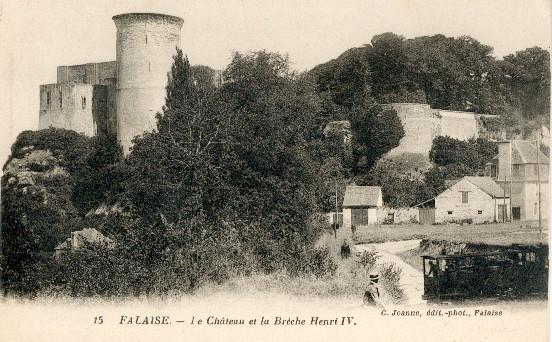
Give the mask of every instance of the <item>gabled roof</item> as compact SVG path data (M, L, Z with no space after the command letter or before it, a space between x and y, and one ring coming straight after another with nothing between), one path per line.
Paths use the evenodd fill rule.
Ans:
M377 186L347 186L346 189L343 203L343 207L362 207L369 206L376 207L381 203L378 203L381 196L381 187Z
M498 198L509 197L509 196L506 192L506 197L503 189L490 177L483 177L467 176L463 178L476 186L489 195L494 198Z
M534 142L526 140L512 140L512 164L537 164L537 149ZM541 151L539 154L539 164L549 164L549 158Z

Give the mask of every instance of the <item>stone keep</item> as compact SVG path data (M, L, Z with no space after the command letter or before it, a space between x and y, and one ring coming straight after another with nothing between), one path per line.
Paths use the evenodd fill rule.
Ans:
M113 16L117 29L116 48L117 74L116 97L117 129L117 137L126 155L129 151L133 137L155 128L156 124L156 113L161 110L165 102L165 89L173 60L172 58L176 53L176 48L180 46L180 33L183 23L183 19L173 16L148 13L130 13Z

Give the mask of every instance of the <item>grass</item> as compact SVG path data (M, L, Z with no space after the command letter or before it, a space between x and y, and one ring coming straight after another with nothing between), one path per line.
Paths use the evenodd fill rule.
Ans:
M374 243L390 241L421 239L444 240L455 242L478 243L493 245L527 244L548 243L548 230L546 229L541 233L538 228L532 227L527 227L528 223L503 223L472 225L467 224L463 225L425 225L415 224L393 225L378 225L358 227L354 239L356 244L363 243Z
M342 240L335 240L330 234L325 234L318 243L319 247L328 247L330 255L338 266L334 275L318 277L311 275L292 276L282 271L269 274L254 274L249 276L233 278L221 284L209 284L199 289L198 293L208 295L221 292L241 295L262 294L282 294L293 297L342 298L348 298L360 302L369 282L369 273L376 270L381 274L380 292L384 287L394 303L401 302L403 293L399 285L400 269L394 265L376 265L377 256L375 252L355 253L343 260L339 254Z

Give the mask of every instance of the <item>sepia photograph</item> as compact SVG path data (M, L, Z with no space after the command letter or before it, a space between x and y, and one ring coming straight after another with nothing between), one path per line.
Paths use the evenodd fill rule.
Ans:
M550 77L551 5L547 0L476 0L214 1L0 0L0 161L1 167L0 292L0 341L549 341Z

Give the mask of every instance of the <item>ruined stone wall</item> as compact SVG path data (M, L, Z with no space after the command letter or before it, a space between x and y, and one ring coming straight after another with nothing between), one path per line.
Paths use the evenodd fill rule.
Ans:
M466 112L435 110L440 117L440 136L449 136L449 137L465 141L471 138L477 138L479 135L478 125L475 114Z
M395 110L402 124L405 134L401 140L399 146L389 152L389 156L397 155L405 153L416 153L421 154L427 157L431 149L434 138L438 136L447 136L464 141L479 136L478 114L466 112L440 110L432 109L428 104L408 103L395 103L383 105L384 108L391 108Z
M425 104L397 103L393 104L384 105L384 107L395 109L402 123L405 135L400 141L400 145L388 153L390 156L405 153L419 153L427 156L432 145L433 139L440 133L439 118L435 116L429 105Z
M117 30L117 59L118 67L116 105L117 119L117 137L125 153L129 152L131 141L134 137L155 128L156 123L155 114L161 110L165 102L167 75L170 70L176 50L180 45L180 30L183 23L182 19L166 15L142 13L130 13L113 17Z
M377 216L378 220L377 224L398 224L419 223L419 212L418 208L399 208L379 207Z
M45 129L51 127L62 128L72 130L89 136L93 136L106 129L107 106L106 91L105 86L86 84L69 84L57 84L41 85L40 93L39 129Z

